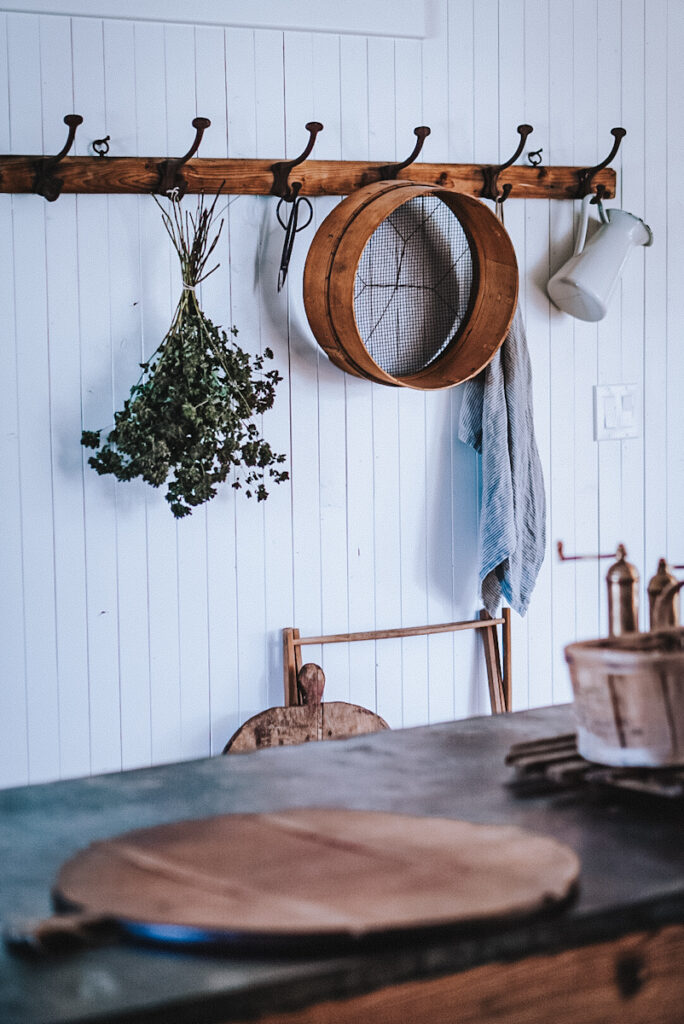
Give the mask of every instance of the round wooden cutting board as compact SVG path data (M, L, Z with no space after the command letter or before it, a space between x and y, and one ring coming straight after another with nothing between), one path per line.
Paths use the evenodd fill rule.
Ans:
M54 890L57 901L92 915L115 920L144 933L147 926L158 926L157 937L227 939L293 939L317 936L362 936L374 933L528 915L567 898L579 875L579 859L570 848L554 840L513 827L368 811L310 808L259 814L237 814L180 822L137 831L92 844L63 865Z

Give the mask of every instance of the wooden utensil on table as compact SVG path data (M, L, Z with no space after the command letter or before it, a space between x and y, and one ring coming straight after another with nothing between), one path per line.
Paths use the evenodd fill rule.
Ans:
M222 753L249 752L266 747L298 744L314 740L340 739L387 729L388 725L382 718L368 709L344 702L323 703L322 699L325 683L325 677L322 669L314 663L306 663L300 670L297 677L297 684L301 705L271 708L252 717L240 727L227 743Z
M24 940L39 949L63 949L71 938L87 939L100 924L107 938L114 923L123 933L156 941L223 943L241 951L280 948L296 951L320 947L321 939L350 940L412 930L516 918L545 910L569 897L579 874L579 859L571 849L555 840L511 826L474 824L463 821L379 812L306 807L259 814L235 814L174 823L136 831L92 844L62 865L53 892L59 905L74 908L75 913L52 917L24 933Z

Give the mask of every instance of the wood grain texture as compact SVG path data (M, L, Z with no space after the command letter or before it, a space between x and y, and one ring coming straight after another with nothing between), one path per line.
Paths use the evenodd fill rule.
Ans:
M506 701L506 691L503 684L500 653L497 634L495 629L490 629L482 632L485 662L487 670L487 674L490 702L492 713L499 714L510 709ZM480 613L481 618L484 622L489 620L489 614L483 609Z
M200 955L179 949L169 955L122 945L30 966L13 958L0 946L0 1019L22 1024L71 1024L78 1019L107 1024L115 1018L195 1024L200 1020L255 1020L332 999L342 1000L399 985L454 975L489 964L496 976L511 959L549 955L683 922L682 823L678 815L652 812L622 800L569 799L551 795L520 799L506 783L512 771L504 762L511 745L567 734L574 726L571 707L552 707L510 715L478 717L424 728L386 731L340 744L310 743L253 756L209 759L3 792L0 797L4 836L4 883L0 890L0 917L46 915L49 892L63 860L93 842L137 829L189 818L301 806L320 806L321 793L339 806L519 826L550 836L582 853L582 875L577 898L559 913L480 930L457 939L452 932L410 938L404 943L379 941L348 956L330 956L317 940L310 956L253 958ZM498 998L524 1001L525 989L502 987ZM592 987L591 961L570 983ZM681 946L672 948L672 970L682 965ZM601 1024L615 1024L622 1015L609 1011ZM290 873L290 865L282 860L276 870L279 876ZM104 977L108 989L88 983Z
M505 607L501 618L492 618L486 611L481 610L479 619L411 627L404 627L309 637L301 637L298 629L289 628L283 629L283 657L285 706L311 702L299 699L298 681L302 668L302 647L309 645L330 645L415 637L426 637L473 630L479 631L482 638L492 714L511 709L512 672L511 658L510 609ZM497 633L498 625L502 625L502 638L504 653L504 663L502 669Z
M59 898L75 908L116 920L177 925L220 933L288 939L319 935L365 935L403 929L490 920L512 919L551 908L569 897L581 870L577 855L565 844L512 826L478 825L463 821L378 812L306 807L265 814L224 815L144 829L93 844L64 864L54 886ZM282 864L305 865L306 870L283 872Z
M387 723L379 716L368 709L344 702L325 702L316 706L273 707L254 716L242 725L226 744L224 754L244 753L271 747L295 745L306 742L343 739L372 733L388 728Z
M297 643L298 629L285 629L283 633L286 707L272 707L252 717L237 730L223 749L223 754L249 752L263 748L294 745L310 741L348 738L352 736L371 733L388 728L385 721L369 709L344 702L322 702L326 677L321 667L314 663L301 664L301 650Z
M581 754L589 760L607 764L657 767L684 764L684 628L668 628L641 634L635 632L600 640L586 641L567 645L565 653L571 676L578 727L578 747Z
M63 193L100 194L149 193L157 188L159 181L159 165L164 157L66 157L59 165L58 176L63 182ZM272 195L274 160L197 158L187 162L182 171L189 193L216 192L221 188L225 194ZM371 183L381 181L384 164L350 160L310 160L296 168L292 178L302 183L301 194L311 196L345 196ZM506 171L506 180L514 186L510 198L576 199L579 167L535 167L515 166ZM398 180L408 180L453 190L476 197L482 195L483 181L481 165L469 165L416 163L397 175ZM23 156L0 156L0 192L27 193L33 192L36 163L42 157L38 154ZM615 195L616 173L608 167L595 176L594 185L604 185L607 199Z
M590 945L549 956L537 956L483 966L453 976L392 986L353 999L324 1002L296 1012L271 1014L261 1017L260 1024L356 1024L360 1021L372 1021L376 1024L506 1024L610 1024L619 1020L623 1024L680 1024L684 992L684 927L677 925L651 932L639 932L611 942Z
M488 363L503 342L515 310L518 286L516 257L508 235L487 207L465 195L407 181L387 181L370 184L351 195L332 211L317 231L308 253L304 274L304 301L310 325L317 340L333 362L345 371L379 383L425 390L451 387L472 377ZM458 329L439 356L421 370L400 376L388 373L373 359L360 334L355 312L356 275L362 255L372 235L399 207L413 199L435 195L451 210L467 237L472 263L472 282L467 308Z
M458 622L417 626L398 627L393 629L380 629L372 631L360 631L344 634L334 634L312 637L300 637L298 631L293 640L293 647L298 647L314 644L363 641L371 639L381 639L428 635L474 629L487 629L505 622L504 617L495 619L463 621Z

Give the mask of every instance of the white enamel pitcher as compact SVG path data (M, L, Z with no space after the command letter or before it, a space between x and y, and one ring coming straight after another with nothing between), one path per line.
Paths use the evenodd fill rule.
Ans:
M651 246L653 239L652 231L642 220L623 210L611 208L606 215L600 202L598 203L602 224L585 245L591 194L584 197L578 235L573 255L550 279L547 286L548 295L558 308L583 321L597 321L605 317L609 301L631 250L637 246Z

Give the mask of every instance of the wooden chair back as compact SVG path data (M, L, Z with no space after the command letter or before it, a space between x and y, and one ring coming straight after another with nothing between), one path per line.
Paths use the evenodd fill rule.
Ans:
M300 704L297 682L298 674L302 666L302 646L408 637L466 630L479 630L482 638L492 714L511 710L511 642L510 609L504 606L501 617L495 618L482 609L479 614L479 619L432 625L306 637L302 637L296 627L284 628L283 633L284 700L286 708ZM501 661L498 633L501 626L503 657Z

